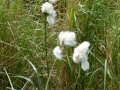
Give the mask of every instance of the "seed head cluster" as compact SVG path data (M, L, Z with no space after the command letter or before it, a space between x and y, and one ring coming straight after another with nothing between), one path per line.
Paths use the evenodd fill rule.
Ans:
M64 56L63 53L65 47L70 46L75 46L77 44L76 40L76 36L75 32L65 31L61 31L59 35L58 36L59 42L59 46L56 46L53 51L54 56L58 59L61 60L62 60L63 56ZM74 47L74 52L72 57L74 62L76 63L80 63L81 61L81 68L85 71L89 69L88 54L90 43L88 41L84 41L75 48ZM53 6L52 4L57 2L59 0L49 0L49 2L45 2L42 6L42 12L46 15L47 21L52 27L55 23L56 11L55 11Z

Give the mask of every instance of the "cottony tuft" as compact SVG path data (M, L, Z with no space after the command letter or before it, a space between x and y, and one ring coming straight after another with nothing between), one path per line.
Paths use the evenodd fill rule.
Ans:
M62 31L59 35L58 37L60 42L60 45L68 46L72 46L76 45L76 34L73 32L66 31Z
M73 60L75 63L80 63L81 61L81 66L84 71L88 70L89 68L88 56L87 55L89 49L90 43L86 41L82 43L80 45L74 49Z
M54 56L60 60L63 58L62 52L62 48L61 50L60 46L56 46L53 51Z
M42 12L46 14L47 16L47 20L49 24L53 26L55 23L56 11L54 9L53 5L51 3L47 2L43 4L42 7Z

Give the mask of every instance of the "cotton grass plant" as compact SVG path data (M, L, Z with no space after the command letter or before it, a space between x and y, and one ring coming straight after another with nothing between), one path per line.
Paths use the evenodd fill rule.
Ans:
M119 90L120 88L120 43L120 18L119 20L120 14L120 0L113 1L115 0L110 0L106 1L102 0L86 0L88 1L81 0L77 0L73 2L72 0L47 0L49 1L41 0L37 0L33 1L29 0L15 1L11 0L2 0L0 4L0 68L0 90L12 89L13 90L24 90L41 89L41 85L43 90L82 90L86 89L92 90L96 89L99 90L103 89L104 90ZM81 45L85 40L91 44L86 44L87 46L84 53L82 51L84 58L77 58L81 52L79 49L79 45ZM41 9L42 5L47 2L52 6L51 11L45 15ZM84 59L88 65L87 70L83 68L80 61ZM72 38L66 35L71 32L75 33L75 37L71 39ZM57 59L54 55L58 55ZM62 37L58 35L61 33ZM4 1L10 1L9 3ZM66 29L68 31L62 31ZM72 58L75 56L75 59ZM73 33L70 35L74 35ZM52 22L52 24L49 23Z
M48 23L53 26L55 23L54 18L55 20L56 15L56 11L54 9L53 5L51 3L47 2L46 2L42 4L42 8L41 9L43 14L44 12L45 18L45 24L44 22L45 29L44 33L45 37L45 50L46 56L45 54L46 58L46 62L47 64L48 76L49 74L49 70L48 61L47 56L48 58L47 53L48 53L47 50L47 28L46 23L47 25L46 21L46 19ZM54 3L56 1L50 1Z
M76 43L76 34L73 32L65 31L67 32L60 32L59 36L58 36L60 44L60 46L56 46L53 51L55 57L61 60L63 58L63 54L64 48L68 46L72 46L76 45L77 41ZM90 43L86 41L82 43L80 45L74 49L73 57L73 61L76 63L80 63L80 61L82 65L81 65L83 70L85 71L89 69L89 66L87 53L89 49L88 49L90 45Z

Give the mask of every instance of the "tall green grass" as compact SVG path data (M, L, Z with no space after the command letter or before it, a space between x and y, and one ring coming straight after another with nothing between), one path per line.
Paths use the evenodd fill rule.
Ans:
M55 10L57 10L57 14L56 23L54 27L49 26L45 21L45 17L41 10L41 5L46 1L44 0L11 0L8 4L6 0L1 0L0 7L0 90L13 89L11 90L20 89L25 90L29 89L30 90L34 89L43 90L86 90L119 90L120 88L120 18L119 20L120 14L120 1L118 0L76 0L70 7L68 4L70 0L61 0L54 4ZM81 68L81 64L75 64L72 60L72 56L74 47L67 47L64 57L63 61L60 61L55 58L52 53L53 48L58 45L58 35L61 30L67 31L68 29L75 32L77 35L77 45L84 41L88 41L91 43L89 56L90 68L88 71L84 72ZM62 77L63 73L61 72L63 68L62 67L62 63L64 61L66 66L65 67L66 73L66 77ZM60 80L66 78L65 87L60 83L64 83ZM47 28L46 39L44 35L45 31L45 28ZM47 56L47 63L46 60L46 54ZM47 48L47 54L45 53Z

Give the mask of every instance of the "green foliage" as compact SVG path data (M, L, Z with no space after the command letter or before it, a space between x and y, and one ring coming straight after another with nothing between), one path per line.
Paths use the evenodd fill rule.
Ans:
M65 17L67 6L68 0L60 0L54 5L57 12L56 25L53 27L49 26L45 20L45 16L41 11L41 6L46 0L1 0L0 7L0 90L13 89L11 88L26 90L27 89L31 90L33 89L40 90L44 89L51 90L59 90L58 80L59 81L61 80L60 76L61 72L61 61L54 62L55 58L52 53L53 48L57 45L57 34L68 26L62 28L62 24L65 24L64 19L67 17ZM103 89L110 90L120 90L120 18L119 20L120 14L120 0L76 0L77 4L75 6L73 1L73 3L69 13L70 26L70 30L76 32L77 36L77 40L78 44L84 41L88 41L91 43L89 57L90 66L90 70L84 72L81 68L81 64L75 64L72 59L73 48L68 47L65 53L66 53L63 60L66 62L68 74L69 76L66 78L70 79L65 83L69 83L66 90L95 90L95 89L99 90ZM3 68L6 68L6 73L5 71ZM7 80L9 76L10 80ZM11 79L11 84L9 83ZM47 60L46 58L47 55ZM11 86L12 83L12 87Z

